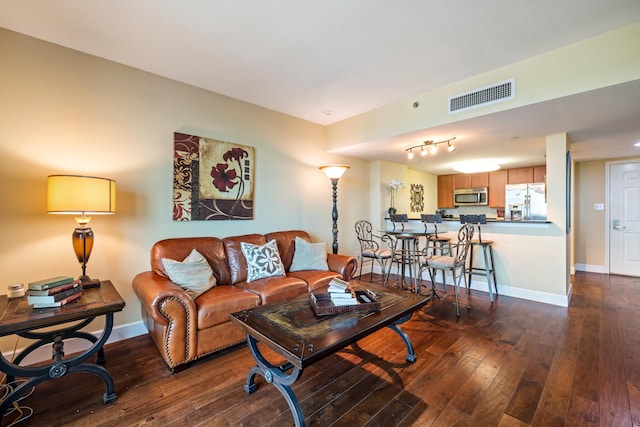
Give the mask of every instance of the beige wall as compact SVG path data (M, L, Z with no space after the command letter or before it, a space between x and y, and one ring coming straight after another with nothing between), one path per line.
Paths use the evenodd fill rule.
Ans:
M220 236L290 229L307 229L316 241L331 241L331 182L318 168L321 164L338 162L352 165L339 182L338 195L340 252L355 254L357 249L353 229L353 222L369 215L369 162L326 154L323 127L111 62L0 29L0 180L0 236L0 263L3 267L0 294L12 283L24 283L56 275L79 275L80 268L73 254L70 238L75 222L71 216L46 215L46 176L58 173L86 174L111 178L117 181L117 215L96 217L90 222L97 238L87 271L93 277L112 280L126 301L125 311L116 315L116 326L140 321L140 308L131 288L131 280L135 274L149 269L149 252L153 242L166 237L207 235ZM250 221L216 221L172 222L172 148L174 131L183 131L253 146L256 150L255 219ZM14 346L14 341L3 344L3 350Z
M606 198L606 163L610 161L631 160L638 161L640 157L634 157L625 159L620 158L579 162L575 166L575 182L574 211L575 215L574 234L574 265L580 270L599 272L606 272L606 231L607 227L606 218L606 209L608 209ZM595 203L603 203L605 210L597 211L593 208Z
M605 262L605 210L599 211L594 210L594 203L605 203L605 160L576 162L575 173L575 214L574 234L575 238L574 251L574 263L595 266L604 266Z
M437 208L437 176L432 174L426 173L410 169L407 172L407 190L406 194L407 198L407 212L413 216L419 217L421 213L434 213ZM424 201L423 210L420 212L411 212L410 206L410 192L411 184L422 184L424 188Z

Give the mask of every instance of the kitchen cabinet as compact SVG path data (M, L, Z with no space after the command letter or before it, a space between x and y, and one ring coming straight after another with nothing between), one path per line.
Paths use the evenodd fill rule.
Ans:
M508 170L499 170L488 173L488 206L492 208L505 208L505 186L508 181Z
M533 182L546 182L546 165L542 165L538 166L534 166L533 169Z
M454 208L453 199L453 194L454 186L453 179L454 175L439 175L437 178L437 205L439 209Z
M488 172L481 172L480 173L462 174L453 174L453 189L462 189L480 187L488 187Z
M533 167L524 167L520 168L514 168L508 169L508 184L518 184L529 183L533 182Z
M454 174L456 175L452 175L453 179L453 189L458 189L471 188L471 178L469 174Z
M508 184L518 184L540 182L545 182L546 169L546 165L539 165L539 166L516 168L508 169Z
M453 198L453 193L454 189L481 187L488 187L488 206L492 208L505 208L505 184L515 184L539 182L545 182L546 169L546 165L507 169L490 172L484 172L468 174L460 174L438 175L438 209L448 209L455 208Z
M489 176L488 172L478 172L480 173L475 173L471 174L471 186L472 188L481 187L488 187L489 185Z

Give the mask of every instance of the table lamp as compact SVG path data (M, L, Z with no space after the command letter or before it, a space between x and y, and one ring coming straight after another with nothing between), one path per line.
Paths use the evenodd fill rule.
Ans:
M116 207L115 199L116 191L116 182L105 178L69 175L52 175L48 177L47 198L47 214L69 214L80 215L74 219L79 223L72 235L72 242L75 253L82 268L82 274L79 278L84 288L97 287L101 284L98 279L91 279L86 273L86 266L91 253L94 241L94 234L88 224L91 219L87 214L91 215L100 214L114 214Z

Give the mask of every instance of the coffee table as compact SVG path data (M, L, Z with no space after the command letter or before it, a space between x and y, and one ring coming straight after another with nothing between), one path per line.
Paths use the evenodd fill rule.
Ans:
M84 290L82 295L78 300L58 308L35 309L28 304L26 296L8 300L6 295L0 296L0 336L14 335L35 340L11 361L7 360L0 352L0 371L7 373L7 383L12 382L15 377L29 378L9 393L0 404L0 418L4 415L5 411L23 394L39 383L66 375L81 372L97 375L104 381L106 390L102 399L105 404L115 401L117 397L111 375L101 364L105 363L103 347L112 330L114 313L123 309L126 304L110 281L101 281L101 286ZM47 344L52 344L52 360L49 364L30 367L20 365L28 354ZM92 345L86 350L70 357L64 358L64 339L77 338L89 341ZM92 322L98 316L105 316L103 333L98 337L79 330ZM97 353L97 364L87 362L87 359Z
M305 426L304 417L299 402L291 388L292 384L301 377L304 368L385 327L391 328L401 337L407 349L406 361L413 362L417 359L409 336L398 326L410 319L414 311L429 303L429 298L416 294L371 284L364 286L352 284L353 288L357 290L369 289L374 292L382 307L378 312L354 312L325 316L317 316L311 306L307 295L291 301L277 304L270 304L231 314L230 320L246 332L249 349L257 365L250 369L244 387L245 392L250 393L256 391L255 376L259 374L282 394L290 408L297 426ZM267 361L258 348L257 342L261 342L286 360L285 364L277 366Z

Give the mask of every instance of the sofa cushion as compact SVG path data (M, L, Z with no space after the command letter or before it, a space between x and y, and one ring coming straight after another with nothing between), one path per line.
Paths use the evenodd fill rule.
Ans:
M203 329L224 323L229 321L229 314L240 311L256 307L260 304L260 296L253 292L233 285L221 285L215 287L202 295L196 300L197 312L197 325L198 329Z
M247 264L245 256L242 252L241 245L242 242L250 243L256 245L264 245L267 241L264 235L256 234L249 234L237 236L227 237L223 239L223 243L228 262L231 279L231 284L236 284L247 280Z
M252 282L239 282L236 286L242 287L251 290L260 296L262 304L272 303L286 301L296 297L307 293L308 286L306 282L302 279L290 276L276 276L256 280Z
M217 284L211 268L204 256L194 248L187 257L183 261L179 261L168 258L162 258L162 263L171 281L175 283L181 287L194 299Z
M162 263L162 258L168 258L176 260L181 260L188 256L194 248L206 258L213 271L214 276L218 285L231 283L231 278L226 254L222 239L215 237L184 237L180 238L170 238L159 241L154 244L151 250L151 267L154 272L164 277L169 277Z
M241 242L241 248L247 263L247 282L252 282L259 279L275 276L285 276L284 266L280 258L276 241L272 240L263 245L256 245L249 243Z
M329 282L334 278L342 279L344 277L339 273L331 271L311 270L290 272L286 275L289 277L295 277L305 281L307 284L307 293L317 292L321 288L328 286Z
M292 262L289 271L291 272L309 270L318 270L327 271L329 270L327 262L327 247L326 242L314 243L310 243L296 235L295 240L295 250Z
M275 239L277 243L281 259L285 267L285 271L289 271L293 258L295 250L295 238L299 237L310 243L311 239L307 232L302 230L290 230L288 231L278 231L265 234L265 242L270 240Z

